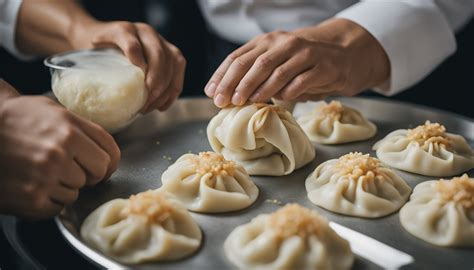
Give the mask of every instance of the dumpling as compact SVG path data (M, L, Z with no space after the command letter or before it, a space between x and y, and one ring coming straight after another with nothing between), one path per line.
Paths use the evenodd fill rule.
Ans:
M236 227L224 242L224 250L227 257L232 263L240 269L349 269L353 264L354 256L347 241L339 236L329 225L325 218L313 211L295 204L289 204L270 214L262 214L252 219L249 223Z
M414 189L409 201L400 211L400 221L405 230L418 238L435 245L454 247L474 247L474 178L469 178L467 174L462 175L464 176L452 178L451 180L427 181L417 185Z
M160 189L167 191L175 195L188 209L193 211L210 213L214 212L225 212L243 209L251 205L257 199L259 191L243 167L232 161L225 160L221 154L210 152L203 152L198 155L190 154L186 154L181 157L163 173L162 178L163 185Z
M331 211L347 215L371 218L381 217L397 211L407 200L410 194L411 189L404 180L397 175L394 171L382 165L380 161L362 153L351 153L336 159L329 160L321 164L310 174L306 180L306 189L308 193L308 197L312 203Z
M413 129L402 129L393 131L373 146L378 158L383 162L392 167L410 172L428 176L448 176L462 173L474 167L474 152L465 139L459 135L448 133L443 125L428 122Z
M135 264L144 262L176 260L191 255L200 247L201 239L201 230L189 213L171 194L161 191L150 191L133 195L128 199L115 199L104 204L95 210L86 218L81 227L81 237L85 242L98 250L120 262L128 264Z
M315 150L308 138L289 112L279 106L259 103L226 108L221 110L210 122L207 128L207 136L213 151L223 154L226 159L235 161L243 166L250 175L270 175L274 176L287 175L310 162L315 158Z
M296 120L301 126L312 142L324 144L340 144L350 142L365 140L373 137L376 133L377 129L375 125L364 117L360 112L352 108L343 105L338 101L331 101L329 104L323 101L314 103L312 101L311 105L315 104L315 108L310 111L307 110L308 104L298 104L293 112Z

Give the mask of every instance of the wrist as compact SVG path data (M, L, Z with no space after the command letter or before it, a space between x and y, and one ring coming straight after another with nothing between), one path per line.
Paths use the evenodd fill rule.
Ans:
M94 19L90 17L86 17L84 18L77 18L73 24L72 23L70 34L68 38L69 43L74 50L85 49L89 49L93 47L93 34L95 33L95 29L103 23Z
M346 67L349 73L359 72L356 74L348 74L348 76L357 79L355 83L361 90L381 85L389 79L390 73L390 63L388 57L380 43L363 27L349 20L345 19L334 18L326 21L316 26L299 29L293 33L297 35L312 41L327 43L334 45L340 48L344 53L348 67Z

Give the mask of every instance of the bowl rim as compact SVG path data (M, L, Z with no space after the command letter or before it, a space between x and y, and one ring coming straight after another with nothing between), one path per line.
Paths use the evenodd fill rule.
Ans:
M47 57L43 60L43 64L47 67L48 67L52 69L63 70L70 69L74 69L74 67L67 67L56 64L55 65L54 59L57 58L75 54L84 54L94 52L103 52L112 51L122 53L121 51L115 48L111 47L103 47L101 48L82 49L76 50L68 51L52 55Z

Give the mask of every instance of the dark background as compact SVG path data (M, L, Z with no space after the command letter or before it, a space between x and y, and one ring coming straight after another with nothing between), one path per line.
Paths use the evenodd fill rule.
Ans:
M112 20L145 21L145 14L144 6L148 1L160 6L168 15L157 21L150 21L166 39L181 49L187 60L187 68L183 95L202 95L204 86L212 72L228 53L238 46L221 40L209 33L195 1L151 0L138 0L133 1L125 0L86 0L82 3L94 16L102 20ZM472 21L456 35L458 46L457 52L448 59L427 78L412 88L390 98L426 105L460 114L474 118L474 111L473 100L470 96L474 93L474 21ZM16 240L20 240L38 262L48 269L88 269L93 267L85 264L85 260L73 251L63 240L52 220L35 222L15 221L14 226L18 233ZM0 50L0 76L26 94L40 94L50 89L50 82L49 71L42 65L42 59L29 63L23 63L15 59L4 51ZM18 259L17 255L9 245L3 234L13 234L12 231L0 232L0 269L31 269L31 265L24 260ZM378 96L380 95L368 92L363 95ZM0 221L5 220L1 215Z

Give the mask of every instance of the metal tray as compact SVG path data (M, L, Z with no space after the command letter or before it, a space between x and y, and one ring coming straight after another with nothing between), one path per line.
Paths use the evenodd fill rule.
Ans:
M223 214L192 214L203 230L203 242L199 251L191 257L180 261L165 263L153 263L134 266L134 269L226 269L233 268L224 255L222 247L224 239L236 226L246 223L259 214L272 212L280 206L270 201L275 200L285 203L296 202L307 207L316 209L330 220L351 228L407 253L415 257L415 263L407 266L408 269L447 269L451 267L469 269L474 268L474 249L457 249L436 247L417 239L405 231L400 224L398 214L393 214L387 217L372 220L345 216L333 213L313 205L307 198L304 182L308 174L321 162L338 157L351 151L359 151L375 155L371 148L373 144L394 129L413 127L428 120L443 123L449 132L461 134L474 146L474 121L454 114L413 105L379 99L357 98L339 98L343 103L359 110L378 126L377 136L367 141L333 146L316 145L316 160L286 177L251 177L260 189L259 199L250 208L240 211ZM89 213L103 203L115 198L125 198L132 194L146 190L159 188L161 184L160 178L163 171L181 155L190 151L194 153L211 149L206 136L207 123L218 111L207 98L196 98L192 99L180 99L171 109L164 113L155 112L139 119L126 130L115 136L122 151L122 159L118 170L109 181L93 188L82 191L78 201L66 209L56 220L61 232L67 241L80 253L93 262L103 267L116 269L126 267L93 250L83 243L78 234L81 223ZM431 178L399 171L397 172L413 187L420 182ZM377 265L358 257L352 269L379 269ZM474 176L474 169L468 173Z

